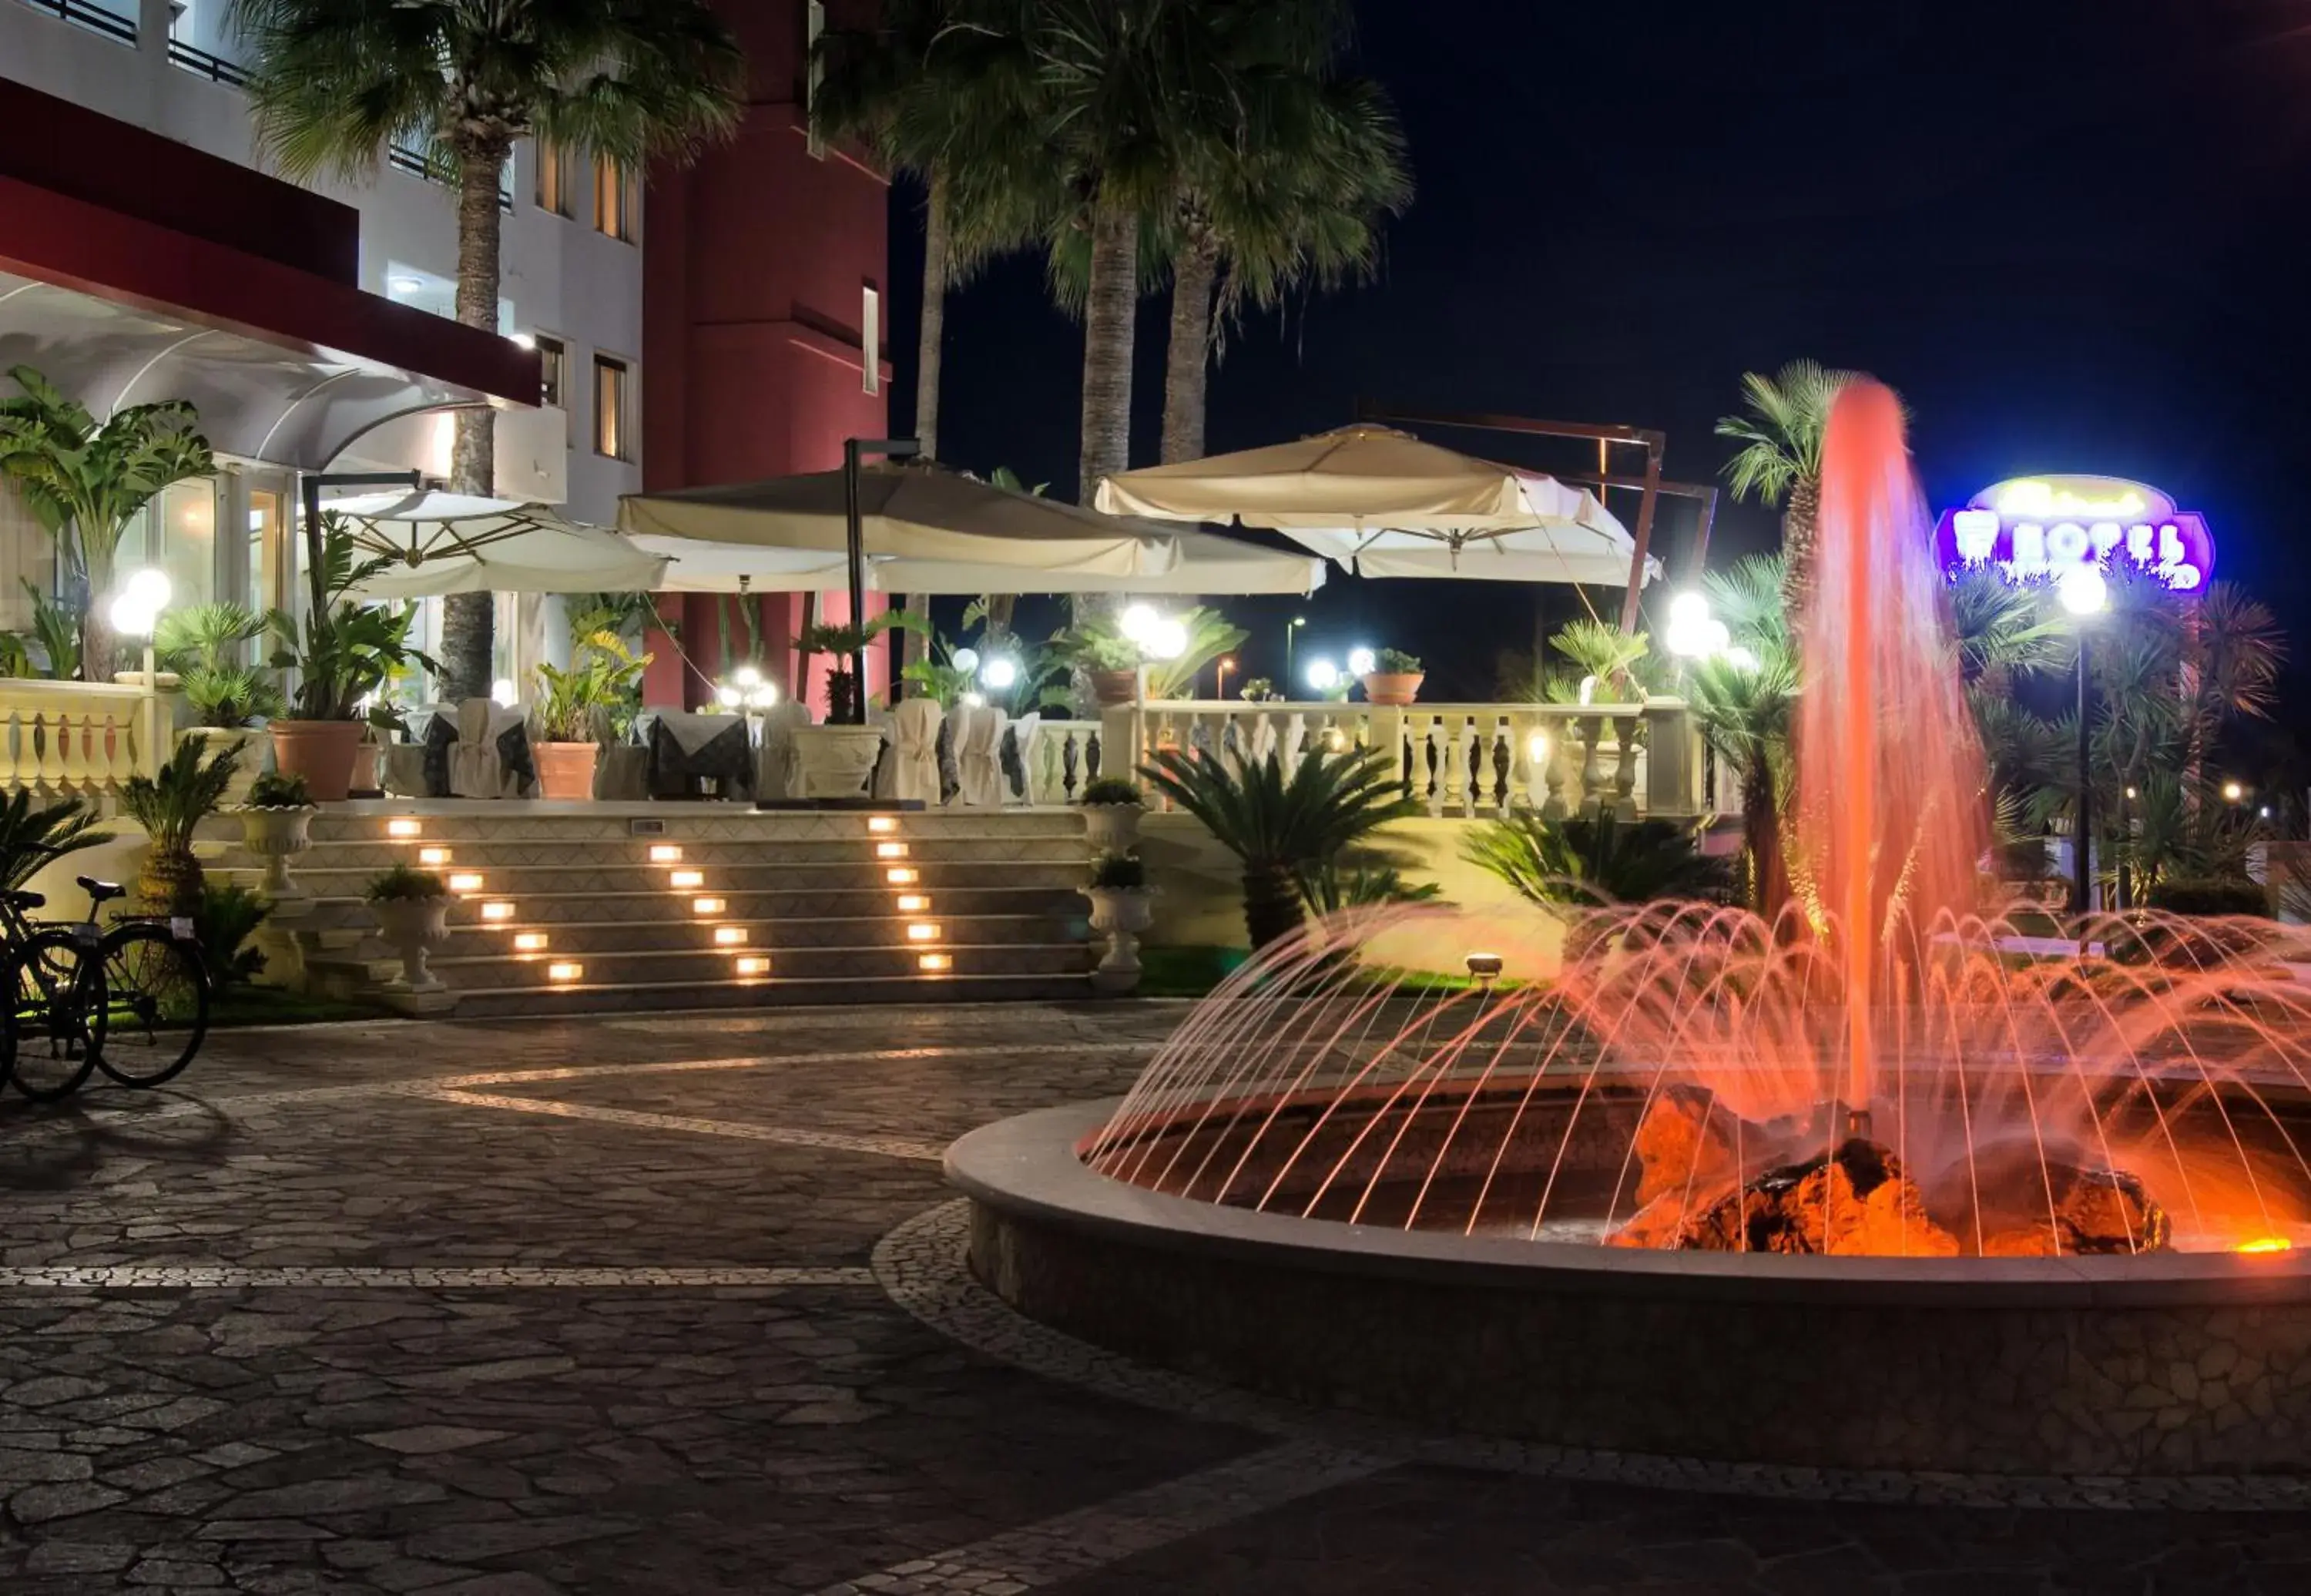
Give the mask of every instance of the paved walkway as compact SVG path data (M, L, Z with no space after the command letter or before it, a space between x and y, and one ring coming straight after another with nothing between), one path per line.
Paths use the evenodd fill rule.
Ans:
M1906 1507L1688 1493L1402 1461L1161 1397L1162 1382L1007 1355L999 1321L937 1268L954 1234L935 1160L946 1139L1000 1114L1121 1090L1178 1009L1153 1005L314 1028L223 1037L176 1094L93 1094L62 1112L0 1109L0 1593L19 1596L117 1591L546 1592L1884 1592L1888 1595L2311 1591L2311 1515Z

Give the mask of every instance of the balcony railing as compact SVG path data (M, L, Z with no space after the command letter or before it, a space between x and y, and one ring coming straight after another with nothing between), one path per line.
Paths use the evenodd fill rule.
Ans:
M88 0L20 0L33 9L133 48L138 42L138 22L135 14L125 14Z
M172 38L168 44L168 55L171 64L194 74L229 87L246 88L250 81L249 72L235 62Z
M1257 761L1274 752L1289 770L1313 753L1365 747L1382 752L1403 789L1435 817L1490 817L1527 807L1551 816L1600 807L1623 815L1696 815L1707 810L1700 740L1682 699L1653 699L1628 704L1417 704L1402 708L1345 702L1153 702L1107 711L1103 730L1111 746L1132 749L1134 767L1159 748L1195 749L1231 762Z
M429 160L424 153L395 142L388 146L388 163L392 169L444 187L453 186L453 177L446 169ZM510 214L513 208L513 197L510 188L501 180L499 188L499 204L501 211Z
M156 698L139 685L11 679L0 681L0 792L30 789L47 797L78 796L101 803L116 796L132 775L155 775L173 718L173 703L168 693Z

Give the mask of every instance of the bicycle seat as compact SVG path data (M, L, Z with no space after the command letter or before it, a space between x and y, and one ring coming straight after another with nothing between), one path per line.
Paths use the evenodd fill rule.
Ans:
M126 896L127 889L120 885L87 876L80 876L75 879L79 886L87 893L94 907L111 900Z
M4 902L8 908L22 911L36 910L45 906L46 900L44 894L37 892L19 890L10 890L0 894L0 902Z

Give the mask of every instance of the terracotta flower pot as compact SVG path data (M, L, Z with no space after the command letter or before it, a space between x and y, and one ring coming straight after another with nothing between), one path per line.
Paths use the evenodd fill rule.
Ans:
M599 750L595 743L540 742L531 746L542 798L548 799L589 799L593 797L595 772Z
M303 775L311 797L321 802L344 801L350 792L354 760L364 728L357 721L275 720L271 724L276 769L283 775Z
M1130 669L1112 671L1088 670L1086 676L1095 701L1101 707L1113 707L1133 703L1138 693L1138 671Z
M1361 679L1367 699L1373 705L1401 707L1414 703L1420 687L1425 679L1425 673L1375 673L1365 675Z

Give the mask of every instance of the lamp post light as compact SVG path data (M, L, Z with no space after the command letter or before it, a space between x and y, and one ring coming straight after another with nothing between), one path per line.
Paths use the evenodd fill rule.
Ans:
M133 572L110 603L108 618L115 633L139 637L143 641L142 684L144 695L144 755L147 766L157 772L161 758L157 668L153 639L159 615L173 597L170 579L161 570L147 568Z
M2080 955L2086 951L2084 917L2090 911L2092 900L2091 851L2092 814L2090 781L2091 683L2089 633L2093 617L2104 611L2107 599L2107 585L2098 567L2082 564L2064 574L2056 589L2062 606L2078 619L2077 706L2077 784L2073 843L2072 910L2080 919Z
M1215 694L1216 700L1224 702L1225 698L1225 677L1235 667L1235 662L1232 656L1223 656L1216 661L1216 676Z
M1295 648L1297 631L1307 624L1306 616L1294 616L1287 626L1286 640L1286 667L1283 679L1288 687L1294 679Z

